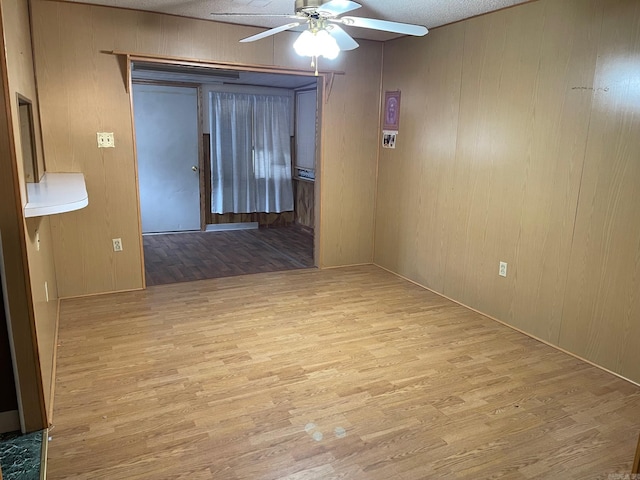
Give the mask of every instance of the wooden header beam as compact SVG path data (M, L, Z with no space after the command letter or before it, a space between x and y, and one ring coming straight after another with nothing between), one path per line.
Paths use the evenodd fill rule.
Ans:
M126 77L124 81L126 91L129 93L129 80L131 77L131 63L136 61L170 65L178 65L185 66L202 67L251 72L282 74L316 77L315 71L310 71L274 66L270 66L254 64L245 64L229 62L220 62L202 59L167 56L161 56L112 50L114 51L103 51L103 53L124 57L126 61L126 65L123 73ZM324 100L327 104L331 91L335 75L345 75L344 71L323 70L318 72L318 76L323 77L324 91Z

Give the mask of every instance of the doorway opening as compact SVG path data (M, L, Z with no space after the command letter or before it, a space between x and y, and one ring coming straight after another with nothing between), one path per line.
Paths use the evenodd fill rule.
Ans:
M16 381L17 377L15 350L12 338L7 302L4 263L4 255L2 249L2 236L0 231L0 384L3 394L0 399L0 434L20 430L24 425L19 397L19 383Z
M315 183L319 133L318 99L322 97L318 77L301 74L223 69L207 66L158 63L146 60L131 62L132 100L137 159L143 253L147 286L220 277L312 267L316 266L316 187Z

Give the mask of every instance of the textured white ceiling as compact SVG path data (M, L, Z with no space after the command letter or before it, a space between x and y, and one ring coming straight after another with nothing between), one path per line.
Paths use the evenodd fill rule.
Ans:
M81 3L87 3L172 14L181 16L270 28L289 23L289 19L234 16L215 17L211 13L251 13L274 14L294 14L295 0L66 0ZM357 0L363 7L352 11L348 15L424 25L429 29L492 11L527 2L532 0ZM349 33L356 38L384 41L397 37L399 35L352 27L344 27Z

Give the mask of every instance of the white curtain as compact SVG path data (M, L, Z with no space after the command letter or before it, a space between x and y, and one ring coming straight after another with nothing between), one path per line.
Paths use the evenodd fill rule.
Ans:
M293 210L290 137L289 132L291 109L291 99L286 96L216 92L210 92L210 113L212 213L227 213L280 212Z

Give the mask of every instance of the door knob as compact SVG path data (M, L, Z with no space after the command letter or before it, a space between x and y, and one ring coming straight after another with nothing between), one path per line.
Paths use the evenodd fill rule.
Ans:
M196 172L198 171L198 167L197 166L193 166L191 167L192 171Z

